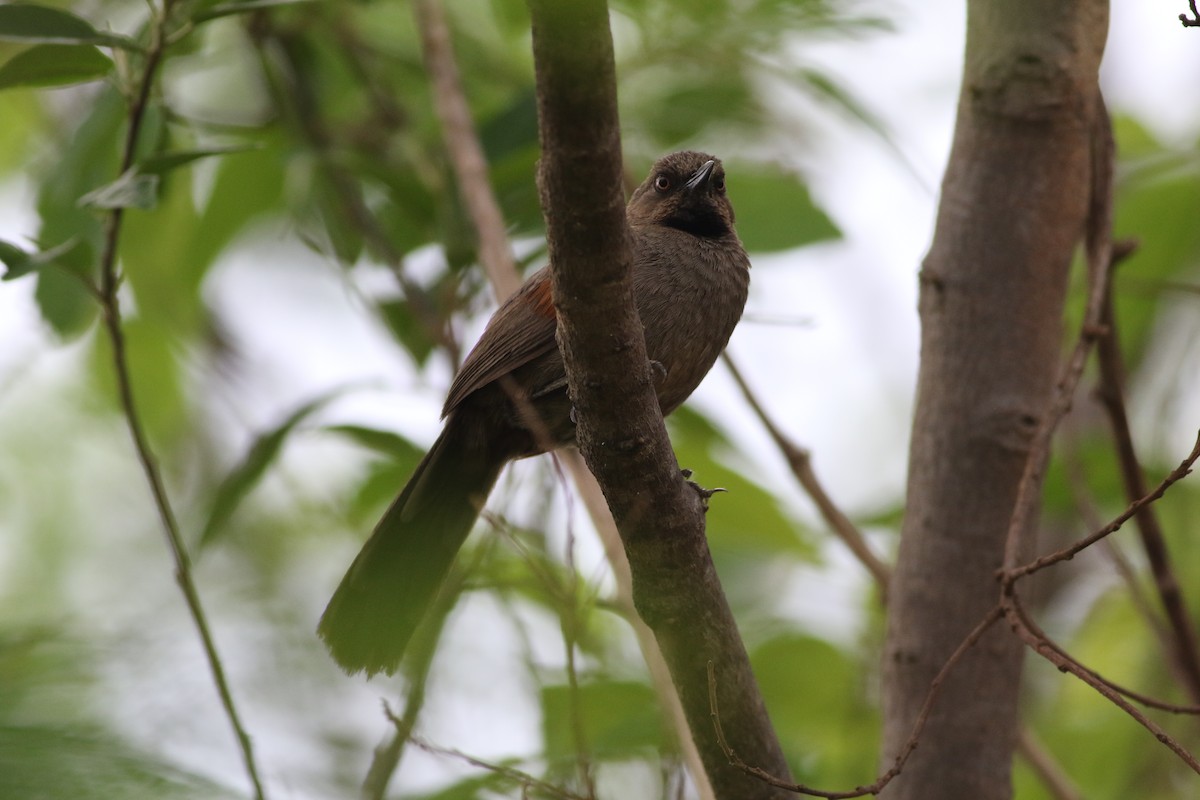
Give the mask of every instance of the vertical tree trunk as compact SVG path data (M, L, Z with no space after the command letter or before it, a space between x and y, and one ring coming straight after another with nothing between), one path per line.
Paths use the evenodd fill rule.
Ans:
M1097 71L1107 31L1107 4L1101 0L969 0L965 68L953 146L944 180L934 241L922 269L919 307L922 323L921 363L910 459L907 512L894 580L883 668L885 767L903 747L938 670L973 627L996 605L1005 535L1030 442L1050 399L1059 362L1062 317L1069 266L1087 214L1090 182L1089 130L1097 105ZM911 760L882 796L896 798L992 800L1011 797L1010 763L1015 743L1022 646L1007 630L994 627L949 676Z

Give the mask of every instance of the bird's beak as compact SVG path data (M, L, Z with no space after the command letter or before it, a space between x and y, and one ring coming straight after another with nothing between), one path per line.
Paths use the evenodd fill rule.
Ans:
M689 178L685 185L687 189L693 190L706 184L715 166L715 160L708 160Z

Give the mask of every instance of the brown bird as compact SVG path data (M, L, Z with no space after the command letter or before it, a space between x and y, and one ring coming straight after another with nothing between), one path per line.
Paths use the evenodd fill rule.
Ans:
M499 307L453 381L443 411L443 431L351 565L321 618L318 630L338 663L349 672L394 672L414 631L428 609L505 464L575 442L575 429L563 363L554 337L557 323L548 268L542 268ZM659 159L626 206L634 250L633 293L644 331L647 354L657 374L656 393L664 416L677 408L696 388L726 345L747 300L750 264L734 228L734 213L726 193L724 170L719 159L686 150Z

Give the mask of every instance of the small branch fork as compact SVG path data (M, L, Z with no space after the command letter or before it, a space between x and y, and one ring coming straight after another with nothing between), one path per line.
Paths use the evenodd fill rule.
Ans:
M1197 9L1196 0L1189 0L1189 6L1191 15L1190 19L1187 14L1180 14L1178 17L1184 27L1200 27L1200 13Z
M118 247L124 214L122 208L115 208L108 215L100 261L99 287L95 293L102 310L103 322L110 344L120 404L143 472L152 494L168 547L174 559L176 578L200 638L213 680L239 747L246 772L258 800L265 797L250 738L240 718L191 570L191 563L154 453L148 441L133 392L118 293L122 278L117 265ZM134 166L139 136L149 107L152 87L169 41L166 29L175 0L164 0L161 10L152 10L149 44L135 93L130 102L128 127L123 145L120 174L124 174Z
M512 767L483 760L455 749L440 747L415 736L410 735L407 740L420 749L434 755L450 757L501 776L513 781L522 787L522 797L527 797L531 789L558 800L590 800L590 798L576 794L553 784L541 780L530 774ZM401 722L390 710L385 707L385 712L398 728Z

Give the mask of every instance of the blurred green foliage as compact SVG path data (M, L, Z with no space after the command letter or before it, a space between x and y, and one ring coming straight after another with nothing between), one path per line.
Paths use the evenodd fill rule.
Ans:
M110 359L89 289L105 242L106 208L125 208L119 254L135 393L193 545L207 547L199 581L233 632L217 631L237 669L237 694L250 698L261 752L302 738L306 773L272 777L315 797L353 793L380 730L344 712L342 680L326 662L311 627L329 586L313 586L313 562L338 562L375 519L422 454L405 436L331 414L343 394L298 398L287 413L237 439L213 410L228 398L243 359L209 290L212 274L264 231L282 229L353 279L367 273L393 276L391 291L355 294L361 308L417 366L449 360L444 333L492 302L476 262L474 235L446 158L410 7L398 2L177 2L172 7L172 42L153 92L134 170L118 175L119 148L144 59L147 5L130 0L0 8L0 173L29 182L38 225L31 240L0 243L7 280L33 283L41 320L75 368L63 395L0 406L0 472L29 495L60 499L37 509L0 485L0 528L14 547L0 567L22 578L1 590L0 650L0 797L221 797L236 768L199 778L150 745L98 672L78 669L93 662L145 679L182 669L178 660L142 660L121 633L147 624L155 636L191 634L182 616L154 628L157 606L177 604L153 526L139 509L150 504L134 472L94 453L122 452ZM662 151L714 141L740 143L728 166L741 234L751 252L781 251L841 235L797 175L751 157L780 132L763 79L780 80L881 133L882 125L831 76L788 61L788 49L805 37L887 30L885 22L828 0L626 0L612 4L630 182ZM685 408L670 421L679 460L707 485L731 490L711 502L709 538L754 660L771 713L799 780L835 790L871 780L877 749L876 650L867 642L821 640L779 608L780 585L822 559L818 534L796 519L793 500L756 481L716 422ZM643 764L654 774L678 770L675 749L626 627L606 606L600 577L572 573L553 534L534 525L473 542L451 600L488 596L520 636L534 688L517 698L536 719L536 748L506 763L570 785L580 739L595 766ZM1121 341L1135 371L1149 358L1167 302L1186 296L1200 252L1200 177L1194 152L1169 152L1133 119L1120 118L1121 168L1117 230L1142 242L1117 279ZM459 63L497 197L514 241L529 244L524 264L540 261L541 221L536 192L537 129L525 5L519 0L452 0L447 6ZM1031 676L1029 720L1092 798L1172 797L1180 769L1149 737L1078 684L1041 675ZM1171 683L1158 646L1105 565L1091 562L1060 578L1042 601L1047 609L1060 600L1063 640L1088 663L1152 692ZM1102 419L1085 419L1052 467L1045 498L1048 537L1077 535L1081 493L1108 516L1125 506ZM1183 587L1200 586L1196 490L1181 486L1161 506ZM405 797L473 798L520 794L511 777L472 774ZM540 655L562 630L571 630L580 654L578 691ZM283 467L297 440L330 447L328 473L309 481ZM407 667L404 686L452 684L456 670L429 654ZM125 591L79 588L81 597L109 597L113 605L81 610L65 586L109 570ZM44 664L43 642L74 644L62 663ZM875 594L866 592L858 610L879 633ZM1049 797L1022 768L1018 797ZM895 530L900 516L896 508L879 511L874 523ZM45 698L71 685L72 713ZM196 669L197 653L184 647L169 654ZM206 686L190 702L216 705Z

